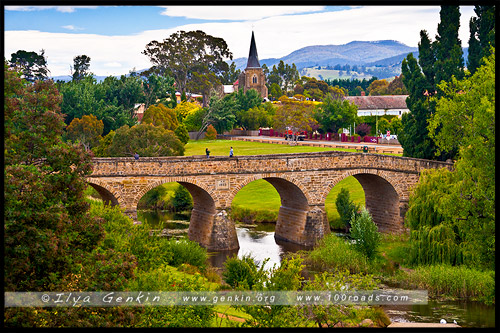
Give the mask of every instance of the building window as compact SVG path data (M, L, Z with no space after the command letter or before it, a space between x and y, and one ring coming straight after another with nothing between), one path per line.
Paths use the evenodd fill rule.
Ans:
M254 75L252 79L252 83L255 84L257 83L257 76Z

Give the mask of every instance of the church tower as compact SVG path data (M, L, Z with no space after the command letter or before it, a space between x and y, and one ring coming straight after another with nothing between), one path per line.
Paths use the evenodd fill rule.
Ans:
M255 40L253 30L252 35L248 60L247 65L244 71L239 75L238 80L238 90L243 89L244 93L245 92L250 89L254 89L259 92L262 98L267 98L268 94L268 89L266 86L266 80L265 75L261 67L259 62Z

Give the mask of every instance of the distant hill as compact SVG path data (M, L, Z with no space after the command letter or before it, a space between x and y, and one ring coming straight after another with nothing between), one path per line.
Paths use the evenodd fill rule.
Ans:
M301 75L305 75L315 77L319 79L334 78L368 78L372 76L376 76L380 79L393 77L401 74L401 67L402 61L409 53L413 53L414 57L418 58L418 48L408 46L395 40L382 40L378 41L355 41L341 45L322 45L308 46L297 50L281 58L270 58L260 60L260 65L264 64L271 69L273 65L277 65L282 59L285 64L290 64L295 63ZM337 65L361 66L368 68L366 72L348 73L332 69ZM239 58L232 60L236 63L236 68L242 70L246 67L247 58ZM468 48L463 48L465 63L468 55Z
M417 48L408 46L397 41L391 40L383 40L379 41L355 41L341 45L322 45L308 46L297 50L281 58L264 59L260 60L261 65L266 64L266 66L271 67L283 60L285 64L295 64L299 70L303 68L314 66L334 66L338 64L344 65L347 64L351 66L356 65L364 65L368 63L399 55L403 53L415 52ZM238 58L234 60L237 68L241 70L245 68L246 64L246 58Z

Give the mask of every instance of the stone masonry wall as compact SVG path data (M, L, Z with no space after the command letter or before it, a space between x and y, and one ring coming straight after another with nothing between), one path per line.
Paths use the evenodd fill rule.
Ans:
M342 152L322 152L320 153L278 154L273 155L201 158L197 157L142 157L137 161L132 158L95 158L93 172L87 179L111 204L117 204L133 217L136 216L137 203L146 192L163 183L178 182L187 188L193 197L194 207L188 236L206 247L223 249L221 242L228 243L228 249L238 248L233 224L221 215L230 208L232 200L239 190L252 181L262 179L269 181L277 190L281 198L281 206L275 234L277 239L282 239L300 244L310 245L330 231L324 210L324 203L327 195L338 182L353 174L365 190L366 206L382 232L401 232L411 189L418 181L420 173L424 169L445 167L451 169L452 165L448 163L384 155Z

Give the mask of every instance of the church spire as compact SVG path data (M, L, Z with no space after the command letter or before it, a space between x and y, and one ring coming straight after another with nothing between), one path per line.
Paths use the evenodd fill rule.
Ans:
M254 36L254 32L252 31L251 43L250 48L248 60L247 64L247 68L259 68L261 67L259 62L258 57L256 45Z

